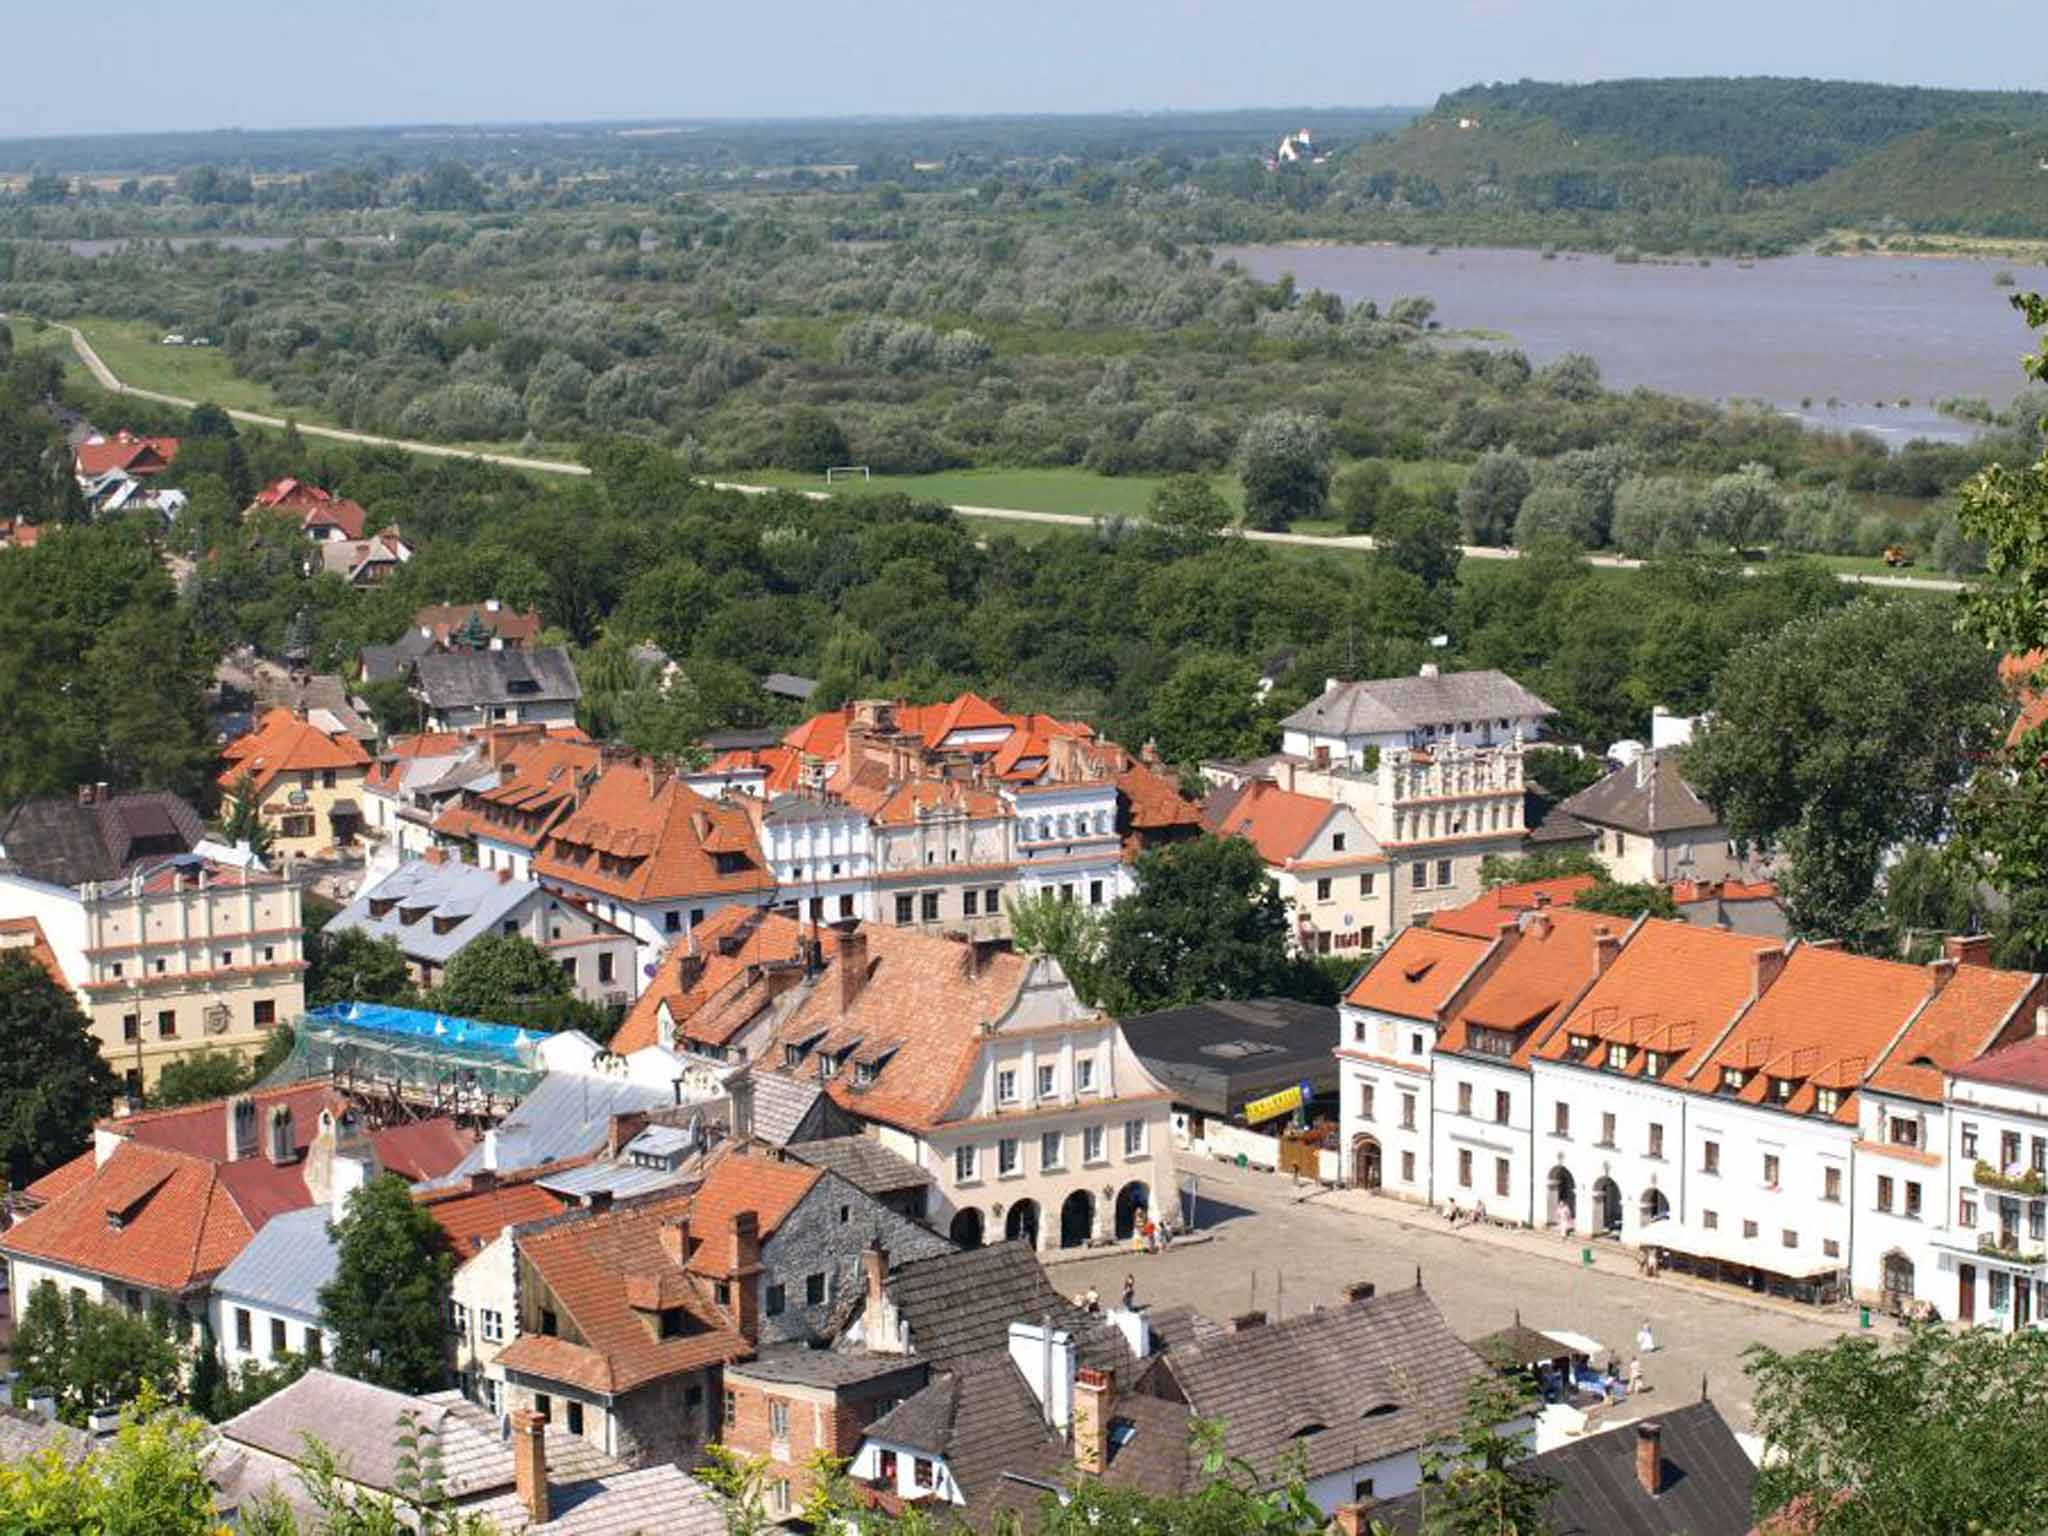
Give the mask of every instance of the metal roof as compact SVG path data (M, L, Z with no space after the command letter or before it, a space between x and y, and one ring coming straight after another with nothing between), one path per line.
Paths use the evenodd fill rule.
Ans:
M687 1169L645 1168L626 1163L600 1163L587 1165L546 1176L536 1181L541 1188L579 1202L593 1194L608 1193L615 1199L624 1199L661 1189L682 1185L701 1176L696 1167Z
M499 873L458 861L439 862L411 860L359 895L328 922L323 932L361 931L373 939L391 938L408 957L443 965L476 939L490 935L528 901L541 896L542 888L533 880L501 879ZM395 902L379 917L372 903ZM436 931L443 921L455 924L444 932Z
M331 1212L324 1206L314 1206L282 1213L265 1224L213 1283L214 1292L225 1299L295 1316L317 1323L320 1316L319 1291L336 1276L339 1254L327 1231Z
M503 1173L597 1152L606 1143L611 1115L655 1109L673 1103L673 1087L581 1073L549 1072L492 1133L451 1172L433 1186L461 1183L469 1174L491 1165Z

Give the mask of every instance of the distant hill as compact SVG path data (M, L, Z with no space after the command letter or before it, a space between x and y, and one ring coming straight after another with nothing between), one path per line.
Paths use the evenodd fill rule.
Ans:
M1353 192L1396 211L1512 222L1575 220L1597 226L1610 238L1631 218L1661 244L1688 227L1712 233L1707 243L1728 243L1742 228L1770 243L1813 235L1832 224L1866 224L1982 235L2048 237L2048 93L1959 91L1778 78L1619 80L1578 86L1532 82L1479 86L1447 94L1396 137L1362 143L1345 158L1340 175Z

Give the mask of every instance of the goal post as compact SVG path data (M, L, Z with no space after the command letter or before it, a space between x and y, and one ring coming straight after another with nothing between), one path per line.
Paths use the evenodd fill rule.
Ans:
M841 479L850 480L857 478L864 482L872 480L869 466L862 465L829 466L825 473L827 485L835 483Z

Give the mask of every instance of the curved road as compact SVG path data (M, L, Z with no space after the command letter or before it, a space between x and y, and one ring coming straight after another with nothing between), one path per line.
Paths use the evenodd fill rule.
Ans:
M552 474L589 476L589 467L576 463L478 451L298 422L297 430L303 435L368 446L388 447L426 456L475 459L503 467ZM74 351L100 386L109 391L190 410L198 401L126 385L116 376L75 326L52 322L69 335ZM1370 535L1336 536L1252 530L1241 535L1252 541L1322 549L1334 552L1368 552L1375 547ZM961 516L1081 528L1093 527L1097 519L1089 515L954 504L952 509ZM1839 579L1855 584L1943 592L1959 592L1965 584L1952 579L1843 572ZM1475 559L1504 560L1518 558L1518 551L1488 546L1463 546L1463 555ZM285 419L241 410L226 411L233 420L281 429L290 424ZM1617 555L1592 555L1587 558L1598 567L1637 570L1644 562ZM715 487L759 495L790 488L715 481ZM810 500L830 499L827 491L799 491Z

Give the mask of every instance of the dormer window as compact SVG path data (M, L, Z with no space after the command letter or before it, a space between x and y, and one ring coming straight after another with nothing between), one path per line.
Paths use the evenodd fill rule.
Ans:
M1568 1035L1566 1059L1575 1062L1585 1060L1591 1053L1594 1043L1592 1037L1580 1034Z
M859 1086L868 1086L875 1082L878 1071L877 1064L870 1062L856 1062L854 1070L854 1083Z
M1772 1077L1769 1081L1770 1098L1773 1103L1782 1105L1791 1099L1798 1085L1792 1078Z
M1660 1077L1668 1064L1668 1059L1665 1053L1651 1049L1645 1053L1644 1073L1647 1077Z
M1741 1091L1746 1081L1746 1074L1741 1068L1725 1067L1721 1070L1720 1091L1724 1093L1735 1094Z
M1838 1089L1822 1087L1816 1090L1815 1111L1818 1115L1833 1116L1841 1107L1841 1094Z
M804 1047L797 1044L789 1044L784 1047L784 1061L786 1066L795 1067L802 1065L805 1053Z
M1606 1065L1610 1070L1623 1071L1629 1066L1633 1058L1633 1047L1626 1044L1616 1043L1609 1046L1607 1054Z

